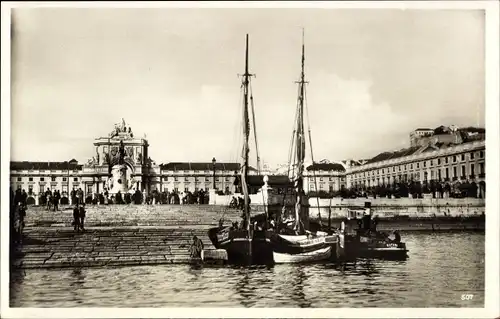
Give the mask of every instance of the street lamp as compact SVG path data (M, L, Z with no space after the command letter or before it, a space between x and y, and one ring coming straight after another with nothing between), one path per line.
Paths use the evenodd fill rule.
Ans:
M67 188L66 193L66 197L68 201L68 204L70 204L69 188L70 170L70 165L68 161L63 162L65 163L67 170L67 174L66 179L67 177L66 184Z
M213 168L213 187L214 191L216 189L215 176L215 167L216 161L215 156L212 160Z

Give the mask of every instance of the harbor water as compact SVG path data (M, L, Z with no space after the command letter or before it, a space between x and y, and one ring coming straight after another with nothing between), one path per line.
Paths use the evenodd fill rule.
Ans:
M58 269L43 270L27 269L11 273L10 302L11 307L316 307L320 308L355 307L484 307L485 266L484 261L485 232L410 232L401 234L410 252L408 261L359 260L356 264L344 268L328 264L302 265L276 265L272 267L209 267L186 265L167 265L106 268Z

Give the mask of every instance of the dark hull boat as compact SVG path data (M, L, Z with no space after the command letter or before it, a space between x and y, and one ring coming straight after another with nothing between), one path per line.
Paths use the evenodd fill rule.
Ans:
M359 258L371 258L393 260L407 260L409 251L404 242L402 242L398 231L394 231L393 238L384 233L377 231L376 226L376 222L371 217L371 202L365 202L365 214L361 219L357 219L355 213L353 215L350 211L346 220L342 222L339 234L340 241L346 241L346 254L352 256Z
M236 230L229 227L217 227L209 229L208 235L213 245L218 249L222 249L226 250L228 257L228 262L232 264L239 264L244 265L249 264L266 265L273 264L273 257L269 238L270 236L267 231L252 231L249 237L247 230Z
M302 263L329 260L335 260L337 249L337 237L333 235L289 235L282 235L269 230L253 230L250 238L245 230L235 230L230 227L216 228L209 229L209 237L213 245L218 249L223 249L227 251L229 262L233 264L253 264L266 265L278 263Z
M369 258L391 260L406 260L408 257L408 251L405 243L377 243L373 244L363 244L358 248L358 252L357 256L360 258Z

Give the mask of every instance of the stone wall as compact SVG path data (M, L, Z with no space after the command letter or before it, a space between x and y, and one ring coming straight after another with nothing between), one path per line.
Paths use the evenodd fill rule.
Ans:
M435 199L431 198L419 199L404 198L396 199L381 198L371 199L355 198L357 199L343 199L339 198L326 199L309 198L310 210L311 217L317 217L319 212L323 216L341 217L346 216L347 209L363 211L365 202L371 202L372 213L382 218L397 216L407 216L417 218L439 216L461 216L480 215L485 212L485 200L474 198L459 198ZM318 200L320 209L318 211Z

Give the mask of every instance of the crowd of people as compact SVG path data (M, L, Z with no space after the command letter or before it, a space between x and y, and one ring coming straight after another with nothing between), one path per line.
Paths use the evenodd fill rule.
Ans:
M343 188L338 191L332 191L328 192L322 191L308 193L312 197L317 196L327 198L335 197L350 198L378 197L383 198L401 198L405 197L418 198L423 198L426 193L435 198L484 198L485 188L485 182L476 183L474 182L445 182L432 180L424 182L412 181L407 182L395 183L389 185L365 186L357 186L350 188ZM478 191L481 186L482 191Z
M98 205L119 204L144 204L148 205L167 204L187 205L198 204L209 204L209 194L203 190L198 190L194 192L186 191L182 192L176 191L171 192L154 190L148 193L144 190L143 191L137 190L132 193L123 193L119 191L114 194L110 194L108 190L104 189L101 193L88 194L84 201L76 200L72 200L72 204L77 202L81 203ZM80 197L83 198L83 192Z

